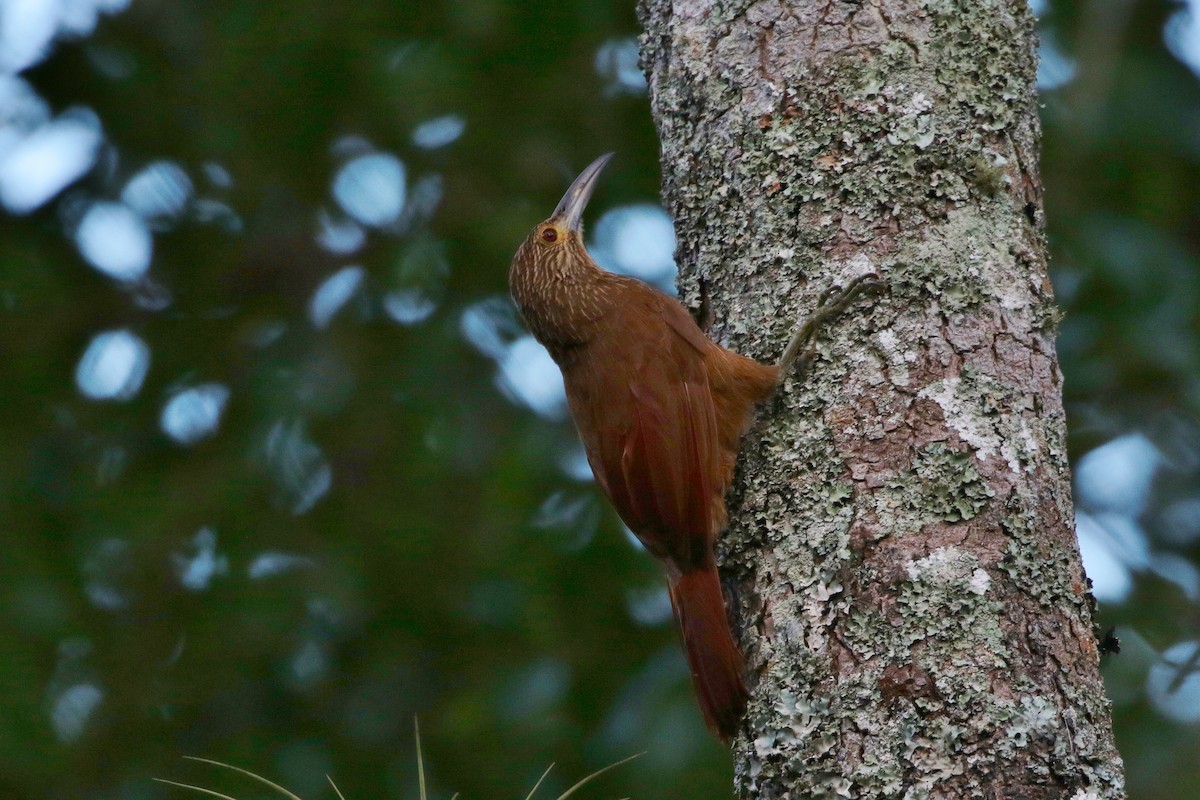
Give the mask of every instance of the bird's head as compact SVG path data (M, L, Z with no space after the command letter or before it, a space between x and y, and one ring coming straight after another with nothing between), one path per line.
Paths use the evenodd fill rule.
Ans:
M590 199L601 172L612 156L611 152L599 157L581 172L569 187L551 216L537 225L530 231L518 252L518 257L541 262L561 262L567 259L582 258L590 264L582 238L582 215Z

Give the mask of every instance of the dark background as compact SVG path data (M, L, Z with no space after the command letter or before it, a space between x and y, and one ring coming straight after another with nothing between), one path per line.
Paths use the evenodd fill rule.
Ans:
M350 800L417 796L412 716L419 714L433 795L521 798L552 761L543 798L595 769L639 750L647 753L586 789L587 797L727 798L732 768L695 710L657 567L633 546L591 484L546 356L521 333L505 297L508 258L530 225L548 214L574 173L602 151L617 150L588 216L595 248L605 265L669 283L672 240L658 200L657 144L636 59L632 3L471 0L335 3L318 0L82 0L59 6L3 0L0 24L0 798L159 798L183 796L148 779L192 780L249 798L254 787L180 758L200 754L264 772L309 799L328 794L328 772ZM1104 663L1132 797L1179 799L1200 787L1200 674L1193 674L1200 618L1200 327L1200 2L1065 0L1035 5L1042 17L1046 197L1054 280L1066 314L1060 335L1083 544L1106 626L1117 625L1125 653Z

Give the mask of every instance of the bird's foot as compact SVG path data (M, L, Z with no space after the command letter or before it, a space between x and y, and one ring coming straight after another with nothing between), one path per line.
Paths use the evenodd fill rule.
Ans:
M836 284L829 287L820 295L816 310L800 323L777 365L781 382L798 361L802 370L806 370L816 356L811 344L821 327L847 310L860 297L882 291L884 284L876 273L868 273L856 277L844 287Z

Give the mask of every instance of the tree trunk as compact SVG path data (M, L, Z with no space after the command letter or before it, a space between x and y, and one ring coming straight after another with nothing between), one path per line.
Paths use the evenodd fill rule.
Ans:
M1039 175L1033 20L1025 0L831 0L827 2L641 0L642 54L662 146L665 203L676 220L681 291L695 302L699 277L707 280L715 315L714 335L740 352L771 361L824 287L876 270L889 289L825 329L807 377L793 377L747 438L720 554L754 697L735 749L737 790L744 798L1122 798L1122 765L1115 746L1075 535L1054 329L1058 320L1047 275Z

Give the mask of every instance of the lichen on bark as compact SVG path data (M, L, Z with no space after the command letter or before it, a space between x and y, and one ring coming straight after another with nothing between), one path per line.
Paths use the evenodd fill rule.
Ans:
M662 145L665 204L676 220L681 294L693 302L702 276L716 310L715 336L738 351L771 360L824 287L873 270L887 283L887 294L860 306L823 332L809 374L790 378L747 439L720 552L753 693L743 732L735 745L737 791L744 797L1116 798L1124 795L1074 532L1054 331L1057 316L1047 277L1039 176L1033 21L1025 0L864 0L860 2L641 0L642 54Z

